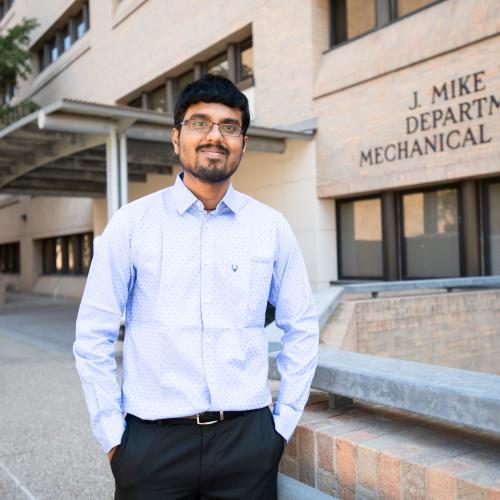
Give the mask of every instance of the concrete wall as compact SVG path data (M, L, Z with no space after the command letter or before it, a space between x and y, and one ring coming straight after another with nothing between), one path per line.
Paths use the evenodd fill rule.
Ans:
M46 197L32 197L24 196L15 198L16 203L5 205L0 210L0 243L6 243L20 241L20 258L21 274L7 274L3 276L6 286L17 291L26 292L52 293L56 288L50 285L53 281L42 280L46 285L38 285L37 281L42 273L42 253L40 239L50 237L87 232L93 230L92 219L92 199L63 197L58 198ZM64 285L70 296L74 296L81 291L81 283L74 287L70 283L81 282L83 278L67 277L57 277L58 282L69 283Z
M163 75L220 42L240 31L253 32L254 48L255 95L257 122L270 125L299 122L313 116L312 94L317 62L328 44L328 31L327 0L272 2L257 0L248 9L248 3L241 0L229 3L221 0L203 3L203 10L195 0L189 0L179 3L160 0L139 0L106 1L90 0L90 31L59 59L39 75L34 73L27 83L21 83L19 98L29 96L43 106L64 96L113 104L145 84L160 85ZM8 24L13 25L24 16L37 18L41 24L32 37L34 43L73 1L61 0L46 3L35 0L17 0L13 8L14 14ZM293 59L282 57L284 53L293 54Z
M499 173L500 132L499 107L500 78L497 55L500 50L500 4L495 0L448 0L368 35L355 42L333 49L324 55L315 90L315 100L319 123L318 144L318 195L323 196L342 196L426 184ZM417 149L407 157L392 159L397 148L391 147L387 150L389 160L382 160L387 145L408 142L410 154L416 138L425 148L425 139L444 133L445 144L449 133L451 147L420 155ZM434 95L434 86L440 91L446 83L447 99ZM414 132L414 119L423 119L423 124ZM362 160L362 153L372 155L372 162ZM414 93L418 93L418 107L414 110ZM432 117L443 116L432 128ZM448 107L458 123L448 114ZM466 135L470 127L473 137ZM478 80L474 86L474 72Z

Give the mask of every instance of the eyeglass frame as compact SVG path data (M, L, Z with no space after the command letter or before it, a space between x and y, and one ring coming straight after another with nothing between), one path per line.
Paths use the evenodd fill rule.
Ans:
M238 124L231 122L226 123L222 122L206 122L210 123L210 127L207 131L203 131L192 129L189 125L192 120L207 121L205 120L197 119L193 118L193 119L189 118L180 122L178 128L187 124L189 129L190 130L202 134L206 134L210 133L214 125L218 125L220 134L225 137L235 137L233 138L239 137L243 135L243 127ZM224 134L220 126L221 124L232 125L240 129L239 135L232 135Z

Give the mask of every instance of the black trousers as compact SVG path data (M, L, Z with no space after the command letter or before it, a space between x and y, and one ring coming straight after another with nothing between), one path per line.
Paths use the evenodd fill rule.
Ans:
M269 408L265 407L228 420L209 425L198 425L190 421L158 424L146 423L129 416L121 444L112 458L111 467L116 483L115 500L276 500L278 464L283 453L285 440L275 430L273 417Z

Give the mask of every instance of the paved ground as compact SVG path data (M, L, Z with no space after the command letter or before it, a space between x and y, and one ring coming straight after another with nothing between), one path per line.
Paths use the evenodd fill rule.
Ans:
M71 352L77 308L75 304L56 301L17 297L15 301L0 310L0 500L33 499L113 499L113 479L106 457L92 437L88 416Z

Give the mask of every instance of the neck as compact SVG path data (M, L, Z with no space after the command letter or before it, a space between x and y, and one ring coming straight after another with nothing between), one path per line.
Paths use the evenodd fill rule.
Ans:
M192 175L185 170L183 176L183 181L186 187L203 203L205 210L214 210L227 191L230 183L230 179L227 179L219 183L211 183L202 181Z

